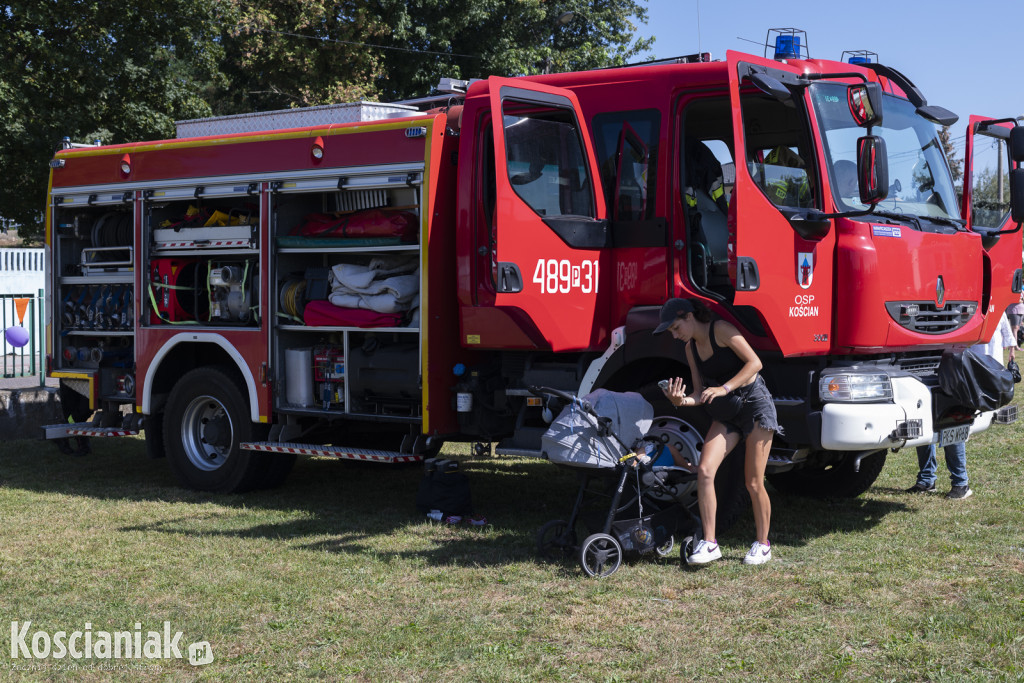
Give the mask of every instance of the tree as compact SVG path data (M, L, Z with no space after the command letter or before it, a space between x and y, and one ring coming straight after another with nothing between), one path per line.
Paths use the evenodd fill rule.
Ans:
M624 65L629 59L650 49L654 39L635 37L638 22L647 21L647 7L636 0L567 0L559 4L542 0L380 0L383 20L393 29L385 44L393 48L407 48L423 51L420 55L404 53L395 49L381 51L386 79L382 79L379 88L384 97L397 99L426 93L443 75L458 78L485 78L490 75L511 76L540 73L547 65L554 72ZM560 25L558 18L571 11L571 19Z
M634 39L637 21L646 21L644 0L366 0L136 0L127 4L86 0L16 0L0 8L0 29L5 38L0 48L0 154L7 178L0 188L0 215L22 225L22 237L37 238L41 235L48 161L64 135L77 142L99 138L106 144L174 137L174 120L368 99L391 100L426 94L441 76L466 78L537 73L546 67L556 71L617 65L650 48L652 39ZM572 11L572 19L563 25L557 19Z
M646 21L646 7L638 0L567 0L559 5L543 0L350 0L340 3L323 0L264 0L258 3L226 0L231 21L227 22L222 40L226 55L225 69L233 88L212 106L220 113L273 109L367 99L395 100L428 94L441 77L484 78L490 75L510 76L537 73L547 64L555 71L595 68L620 64L650 48L652 39L634 39L637 21ZM571 10L573 19L561 26L556 18Z
M41 236L49 160L64 135L77 141L101 138L104 144L174 136L174 120L210 115L210 109L198 84L217 84L221 50L216 41L217 0L136 0L130 3L91 2L84 0L21 1L4 4L0 10L0 30L5 39L0 47L0 155L4 165L5 181L0 187L0 215L21 224L21 236L31 239Z
M1001 177L992 167L986 167L976 174L972 186L972 224L976 227L1001 228L1009 215L1010 208L1009 197L1009 175L1005 171L1001 172Z
M949 165L954 185L959 185L963 177L963 160L957 158L957 153L955 147L952 142L949 126L942 126L938 133L938 136Z
M375 10L375 3L364 0L333 2L326 0L266 0L256 3L226 0L226 13L221 40L225 51L223 70L231 86L226 92L217 93L211 104L217 114L261 111L353 101L376 97L376 80L382 76L382 60L377 51L368 45L388 35L390 30Z

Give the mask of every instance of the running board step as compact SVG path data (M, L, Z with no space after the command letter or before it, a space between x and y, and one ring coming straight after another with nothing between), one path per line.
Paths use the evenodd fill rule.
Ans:
M56 439L72 437L121 437L138 435L139 431L120 428L107 428L95 427L85 424L66 423L66 424L47 425L43 427L45 439Z
M240 449L260 452L303 455L318 455L336 457L341 459L365 461L395 463L419 462L424 459L422 455L416 455L394 451L362 449L294 443L272 442L244 442L240 444Z

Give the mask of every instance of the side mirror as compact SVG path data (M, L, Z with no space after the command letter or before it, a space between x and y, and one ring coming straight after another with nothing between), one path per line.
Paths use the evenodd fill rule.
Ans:
M792 101L793 97L792 92L780 81L770 76L760 73L753 73L750 77L751 82L761 91L778 101L784 103Z
M887 197L889 188L889 182L886 147L883 139L877 136L864 136L857 139L857 166L860 201L864 204L870 206L876 205Z
M1011 220L1019 224L1024 222L1024 168L1018 168L1011 171L1009 175L1010 207ZM1018 127L1013 130L1022 130Z
M1018 125L1010 129L1009 142L1009 154L1011 159L1019 163L1024 163L1024 126Z
M848 86L848 102L851 114L859 127L868 127L881 124L882 120L882 92L879 83L869 82Z

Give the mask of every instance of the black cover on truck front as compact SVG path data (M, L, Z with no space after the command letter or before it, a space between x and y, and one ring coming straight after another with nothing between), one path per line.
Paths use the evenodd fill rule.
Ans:
M988 411L995 410L1011 402L1014 395L1014 384L1012 374L997 361L984 354L975 354L969 349L956 353L947 352L943 355L938 371L938 376L941 389L967 408L979 411Z

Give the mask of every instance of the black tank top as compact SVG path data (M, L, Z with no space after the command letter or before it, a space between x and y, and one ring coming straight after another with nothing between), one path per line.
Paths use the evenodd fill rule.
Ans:
M715 334L715 324L719 321L714 319L709 327L709 339L712 352L711 356L705 360L701 359L694 340L690 341L692 355L696 363L704 387L720 386L735 376L745 364L731 348L720 346L717 342Z

